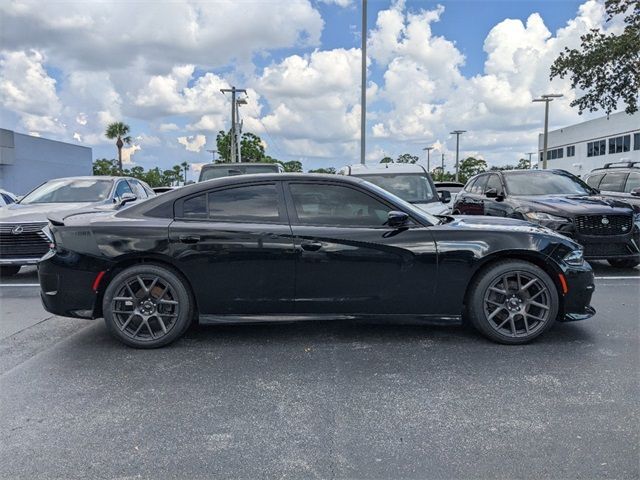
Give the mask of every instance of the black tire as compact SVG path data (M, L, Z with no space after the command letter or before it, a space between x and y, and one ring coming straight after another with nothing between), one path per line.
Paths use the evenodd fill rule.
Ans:
M498 343L514 345L528 343L549 329L555 321L559 308L559 294L556 286L548 274L534 264L519 260L505 260L487 266L474 280L469 287L469 295L467 303L467 316L473 326L486 337ZM521 288L530 285L525 291Z
M640 265L640 260L629 258L624 259L608 259L607 261L612 267L619 268L630 269Z
M0 277L9 277L14 276L20 271L21 267L22 266L16 265L3 265L1 266L0 267Z
M190 326L194 313L194 302L185 281L180 274L166 267L153 264L139 264L128 268L119 273L108 283L103 300L103 314L107 328L114 337L129 346L139 348L157 348L170 344L182 336Z

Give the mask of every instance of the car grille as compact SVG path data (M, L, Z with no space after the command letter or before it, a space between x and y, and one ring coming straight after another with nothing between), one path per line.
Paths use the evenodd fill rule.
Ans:
M49 240L41 229L48 223L42 222L36 223L18 223L14 224L4 223L0 224L0 258L6 259L29 258L41 258L49 249Z
M618 235L627 234L631 232L633 225L633 217L630 215L584 215L580 216L576 216L574 220L575 227L578 233L588 235Z
M585 258L613 256L630 255L634 253L628 245L623 243L598 243L594 244L584 244L584 256Z

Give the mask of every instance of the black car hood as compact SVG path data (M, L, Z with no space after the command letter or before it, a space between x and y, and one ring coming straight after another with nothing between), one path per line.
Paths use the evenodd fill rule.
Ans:
M520 204L524 211L537 211L564 216L570 215L603 214L629 214L633 213L632 208L626 203L610 198L595 195L587 196L589 195L581 196L552 195L548 196L518 196L512 197Z

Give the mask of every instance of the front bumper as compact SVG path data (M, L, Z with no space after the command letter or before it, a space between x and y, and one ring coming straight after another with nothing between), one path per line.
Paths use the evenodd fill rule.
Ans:
M584 247L584 258L588 260L629 259L633 259L640 260L640 231L638 227L634 227L633 231L622 235L587 235L576 232L573 224L564 224L560 225L553 225L551 228L575 241Z
M582 267L569 267L565 269L563 273L567 286L567 291L563 297L563 311L557 320L564 322L582 320L588 319L595 315L596 311L590 304L595 288L595 278L594 273L590 265L586 261Z

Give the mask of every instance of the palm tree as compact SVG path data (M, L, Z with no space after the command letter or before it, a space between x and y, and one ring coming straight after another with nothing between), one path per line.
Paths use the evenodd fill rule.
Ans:
M121 175L123 170L122 165L122 149L125 144L130 145L132 140L131 136L128 135L130 131L130 126L122 122L115 122L108 125L106 130L105 135L108 139L117 139L116 144L118 151L118 161L119 171Z
M179 165L174 165L172 169L173 171L174 178L177 186L178 184L179 186L179 182L182 175L182 167Z
M181 163L181 166L184 170L184 183L186 186L187 178L187 173L189 165L187 161L185 161Z

